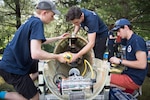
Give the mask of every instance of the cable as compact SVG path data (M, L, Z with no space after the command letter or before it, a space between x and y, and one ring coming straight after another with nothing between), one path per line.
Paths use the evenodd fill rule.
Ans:
M84 70L82 74L82 76L84 76L86 72L87 69L87 65L85 61L84 62Z
M90 67L91 73L91 78L94 79L94 74L93 69L89 62L85 59L84 62Z

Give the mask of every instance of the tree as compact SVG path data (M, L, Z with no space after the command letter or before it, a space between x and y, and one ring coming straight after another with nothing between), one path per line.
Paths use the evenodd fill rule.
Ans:
M113 23L118 19L122 18L126 18L130 20L131 21L134 28L136 32L140 35L144 37L147 37L147 39L150 39L149 31L150 31L149 27L150 25L150 13L149 15L150 10L149 8L150 4L149 0L70 0L73 1L77 1L75 2L68 2L68 0L60 0L63 6L63 8L67 7L67 8L73 5L74 5L92 10L96 11L104 21L107 25L109 25Z
M15 31L20 27L22 20L24 20L28 17L27 16L31 15L31 10L34 6L33 7L33 2L25 0L4 0L4 5L0 5L0 14L1 12L0 19L0 49L4 48L9 41L13 36Z
M72 24L65 21L65 15L69 7L73 6L74 5L78 6L82 8L85 8L96 11L106 24L109 25L115 22L117 19L122 18L126 18L130 20L131 21L136 32L143 37L146 37L146 39L150 39L149 31L150 31L149 27L150 25L150 13L149 15L150 10L149 8L150 4L149 0L100 0L53 0L62 13L54 22L49 25L46 25L45 32L46 32L46 36L50 37L57 36L65 32L72 32L73 28ZM25 20L32 14L34 9L35 3L36 0L4 0L4 5L0 5L0 14L1 12L0 19L0 49L5 47L5 46L13 36L16 30L21 24ZM79 32L84 36L84 31Z

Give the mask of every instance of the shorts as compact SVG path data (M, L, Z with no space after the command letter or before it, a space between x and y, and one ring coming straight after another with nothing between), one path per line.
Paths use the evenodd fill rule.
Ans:
M5 96L7 92L5 91L0 91L0 100L3 99L5 99Z
M29 73L29 74L23 75L13 74L5 71L1 69L0 70L0 74L7 83L13 85L13 86L16 91L17 92L23 96L28 99L30 99L36 95L38 91L36 86L35 85L33 81L30 77L29 75L31 72L37 72L35 67L36 67L38 66L34 66Z
M139 88L139 84L138 86L128 75L122 74L111 74L110 83L124 88L128 90L135 90Z

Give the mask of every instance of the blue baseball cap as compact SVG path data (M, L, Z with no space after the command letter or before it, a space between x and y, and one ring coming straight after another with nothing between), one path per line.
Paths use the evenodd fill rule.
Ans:
M124 18L117 20L114 25L114 29L113 27L112 31L116 31L120 28L125 25L131 25L130 21Z

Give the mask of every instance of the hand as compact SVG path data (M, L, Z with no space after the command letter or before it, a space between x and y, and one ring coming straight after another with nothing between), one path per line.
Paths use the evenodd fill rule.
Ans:
M70 62L71 63L75 62L76 61L80 58L82 57L79 57L77 53L70 53L72 54L72 58Z
M66 63L67 62L65 58L64 60L64 57L65 53L62 53L57 55L57 60L62 63Z
M63 52L65 53L58 54L57 59L59 62L64 63L71 63L73 57L73 53L67 52Z
M111 57L109 61L113 64L120 64L120 59L116 57Z
M70 64L70 62L72 59L72 54L69 52L65 52L64 54L64 58L68 64L69 62Z
M77 58L75 57L77 57L75 53L68 52L64 52L64 59L65 59L67 63L71 63L75 61L76 61Z
M63 39L69 37L71 35L69 33L66 33L62 34L60 37L59 35L59 39Z

